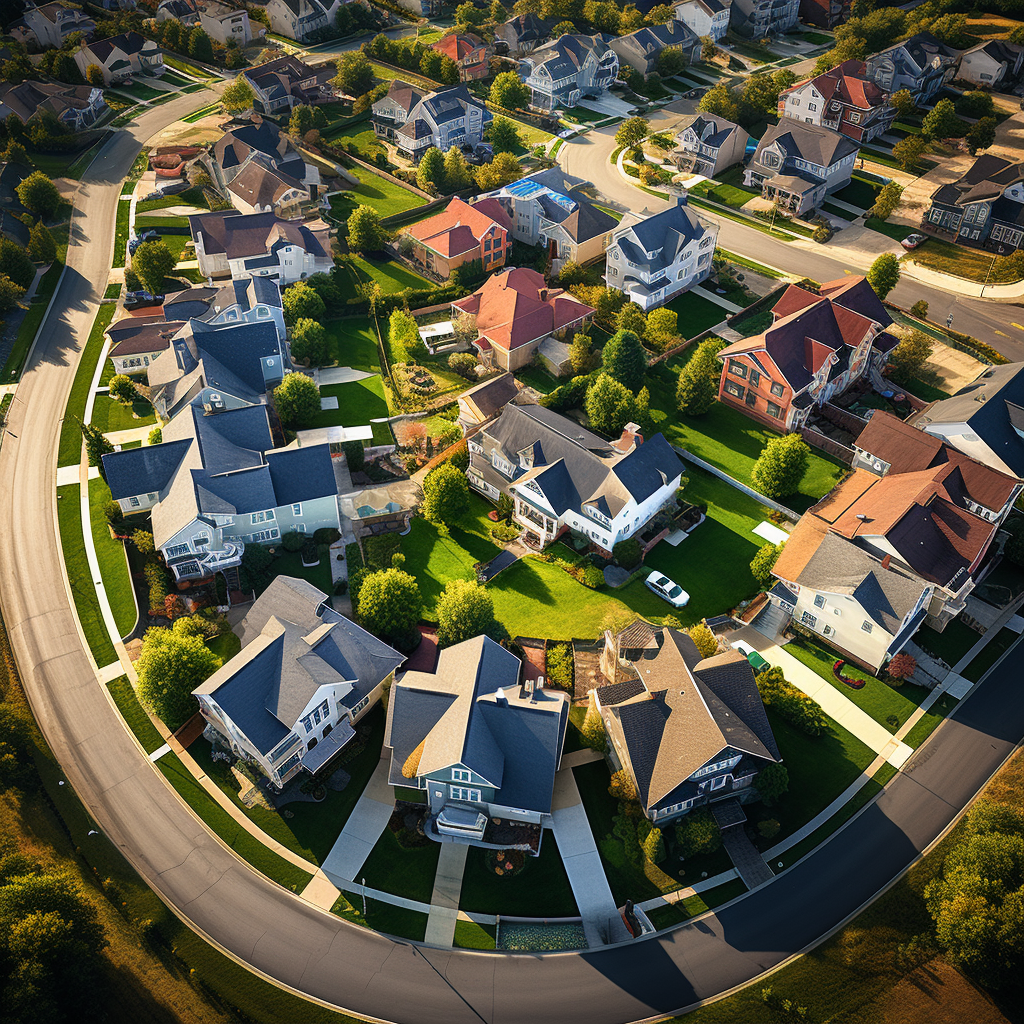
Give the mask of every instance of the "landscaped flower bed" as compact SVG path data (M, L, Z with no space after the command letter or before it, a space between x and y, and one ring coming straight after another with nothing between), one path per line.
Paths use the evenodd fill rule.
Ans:
M861 689L865 684L865 680L850 676L843 676L842 669L845 664L844 660L836 660L833 665L833 673L839 681L854 689Z
M509 850L487 851L485 858L486 866L497 875L507 877L514 877L522 870L526 862L525 852L521 850L511 849Z

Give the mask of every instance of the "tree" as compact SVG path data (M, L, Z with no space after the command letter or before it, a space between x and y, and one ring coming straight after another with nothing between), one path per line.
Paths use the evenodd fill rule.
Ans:
M608 789L609 795L618 800L629 802L637 800L638 796L636 787L630 774L624 769L620 769L611 775Z
M903 88L892 94L889 98L889 103L895 110L898 117L903 118L912 114L916 109L916 105L913 94L909 89Z
M739 107L725 81L720 81L701 96L698 106L700 111L714 114L728 120L736 122L740 118Z
M469 26L477 26L488 20L488 11L477 7L471 2L466 2L461 4L456 7L455 14L455 20L458 25Z
M592 429L599 433L610 436L619 435L626 423L634 418L634 397L630 390L606 373L601 373L586 391L585 408Z
M25 289L11 280L6 274L0 274L0 311L6 311L15 308L25 293Z
M286 324L292 326L305 319L317 321L323 321L326 316L326 305L316 290L308 283L304 281L299 281L287 287L282 295L283 313Z
M451 525L465 512L469 504L469 495L468 484L464 473L449 461L443 463L428 473L423 482L424 497L421 510L424 518L433 523Z
M453 85L459 82L461 76L459 66L455 60L446 54L442 54L438 71L438 78L441 83L447 85Z
M501 24L508 20L508 12L499 0L492 0L489 10L490 20L496 24Z
M476 172L476 178L479 188L484 191L492 191L518 179L523 173L523 169L513 153L507 152L495 155L491 163L480 166Z
M395 568L390 568L370 573L362 580L358 593L358 614L363 626L382 639L404 650L411 650L419 640L415 628L423 612L423 602L416 580L405 571Z
M961 95L955 104L956 112L962 116L971 118L976 120L990 116L995 113L994 103L991 93L981 90L974 90Z
M637 116L629 118L621 124L615 135L616 145L628 149L638 146L650 133L650 125L646 118Z
M928 145L927 140L920 135L910 135L894 144L892 152L901 169L908 172L916 169L919 162Z
M634 393L642 387L646 370L646 354L638 336L633 330L619 329L606 343L602 352L602 365L604 372L624 386L629 391Z
M718 639L714 633L707 624L703 619L686 630L703 658L713 657L718 651Z
M337 63L337 74L331 81L331 85L340 91L350 96L357 97L369 92L373 88L375 78L373 67L365 54L356 51L344 54Z
M886 667L886 671L890 678L902 682L912 677L917 667L917 662L912 654L905 652L900 652L892 657Z
M238 75L225 89L221 97L222 104L228 112L240 112L253 108L255 97L254 93L246 78L242 75Z
M154 445L161 444L163 440L161 427L156 426L149 432L148 439L148 445Z
M298 104L292 108L288 129L289 133L294 136L300 138L315 127L313 109L310 105Z
M993 145L996 137L997 119L993 116L986 116L977 121L968 131L966 137L969 149L972 156L976 155L979 150L987 149Z
M298 320L291 329L291 350L292 358L312 366L322 366L327 360L329 352L328 336L326 330L321 323L312 319L304 318Z
M717 357L717 353L726 343L720 339L710 338L700 344L692 357L680 373L676 393L676 404L680 412L686 415L703 415L711 409L717 399L722 370L722 364Z
M503 109L512 110L528 106L530 98L530 90L516 72L508 71L497 74L491 86L489 97L492 104Z
M574 34L576 30L574 24L570 21L563 21L554 26L551 32L550 38L554 40L565 34Z
M31 212L42 218L49 219L53 217L59 209L62 201L60 193L50 178L40 171L34 171L21 181L16 187L16 192L23 205Z
M966 132L966 126L957 115L952 99L941 99L925 116L922 123L922 133L925 137L935 139L955 138L962 137Z
M589 702L584 720L580 730L583 741L591 749L603 752L606 746L606 733L602 717L595 703Z
M619 329L633 332L642 337L646 329L646 315L641 307L632 301L624 303L618 312L615 319L616 325Z
M912 316L922 320L926 320L928 316L929 302L923 299L915 302L911 307L910 312Z
M680 49L673 47L663 49L657 58L657 71L663 77L672 77L682 72L687 65L687 60Z
M893 253L883 253L875 259L866 274L866 279L880 299L884 299L899 282L901 274L899 260Z
M672 21L674 17L674 12L672 6L668 4L658 4L650 8L646 15L646 23L650 26L664 25Z
M885 221L897 209L900 204L903 193L903 188L897 181L888 181L877 194L870 215Z
M397 353L396 358L402 361L399 357L402 352L410 353L416 350L422 343L419 338L417 322L407 311L400 309L394 309L391 314L389 320L389 341L392 352Z
M677 854L684 860L697 855L715 853L721 846L721 832L710 811L705 807L690 812L676 824L675 829Z
M92 425L79 420L80 427L84 439L89 465L99 469L101 475L105 481L105 471L102 461L102 456L114 452L114 445L103 434L99 429Z
M129 406L138 399L139 394L135 384L129 376L122 374L117 374L110 379L108 386L109 395L123 405Z
M452 145L444 156L444 186L446 192L456 192L468 187L473 181L472 173L460 148Z
M360 205L349 215L348 226L348 245L353 251L367 253L380 251L390 239L390 232L382 225L380 214L369 206Z
M445 156L438 148L431 146L424 154L417 169L417 183L420 188L432 194L439 194L445 190Z
M752 481L759 490L770 498L779 499L795 493L807 467L810 450L799 434L791 433L783 436L771 438L764 447L752 470Z
M283 425L292 429L301 429L311 426L321 408L319 389L313 379L301 373L291 373L286 376L284 380L274 391L274 403Z
M679 341L678 320L678 313L666 307L660 307L648 313L644 336L649 345L662 351L671 347Z
M522 148L522 140L516 125L509 119L500 115L495 117L484 133L492 146L494 154L507 153L514 153L517 148Z
M437 640L439 647L444 648L481 635L486 635L494 639L500 639L500 628L495 619L493 600L491 593L474 580L453 579L446 584L437 604L438 631Z
M29 165L30 161L25 146L21 143L12 139L7 146L0 158L3 162L24 165Z
M890 354L888 363L891 377L899 383L906 385L919 376L921 369L931 356L933 349L933 341L920 330L912 330L903 336Z
M191 692L206 680L219 666L220 660L199 636L192 635L186 618L181 618L171 628L151 628L146 632L136 667L138 675L138 695L140 702L170 728L176 729L191 717L199 707Z
M656 864L661 862L665 859L666 851L661 830L655 826L649 832L643 842L643 851L647 859Z
M782 550L783 545L777 545L769 542L761 546L750 563L750 571L763 590L767 590L773 581L772 571Z
M45 225L42 220L38 220L31 228L28 249L30 257L35 261L42 264L51 264L57 255L56 244L51 232Z
M788 769L781 763L771 763L762 768L756 777L755 785L765 806L772 806L783 795L788 791Z
M145 288L154 294L162 292L164 279L177 264L177 259L163 240L144 241L131 257L131 267Z
M152 532L142 529L137 529L132 533L131 538L132 542L140 554L149 554L153 553L155 549L154 538Z
M209 36L200 26L195 26L189 35L188 48L188 55L194 59L209 63L214 60L213 46Z
M5 275L21 288L27 289L35 279L36 269L27 250L23 248L7 237L0 235L0 274Z
M592 358L591 343L589 336L583 333L577 333L574 337L569 353L572 375L577 376L585 374L590 370Z
M783 69L771 74L764 73L748 76L742 91L742 100L749 109L752 117L758 115L774 115L778 107L779 94L790 87L796 79L792 72Z
M700 60L706 63L712 62L719 54L719 50L713 37L709 35L700 36L701 47L700 56Z
M89 64L86 69L85 76L87 84L98 88L102 88L105 86L102 68L98 65L94 64Z

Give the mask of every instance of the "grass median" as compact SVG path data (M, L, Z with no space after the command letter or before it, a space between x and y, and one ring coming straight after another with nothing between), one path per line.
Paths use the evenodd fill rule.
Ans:
M101 477L89 480L89 497L91 529L105 591L120 637L125 637L134 629L138 616L134 590L123 542L112 537L104 515L104 507L111 499L110 489Z
M122 717L148 755L164 745L163 738L141 705L127 676L122 676L109 683L107 687Z

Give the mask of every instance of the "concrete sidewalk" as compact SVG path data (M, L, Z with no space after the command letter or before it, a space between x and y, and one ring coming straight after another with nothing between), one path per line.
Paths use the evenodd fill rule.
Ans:
M446 947L453 946L463 876L468 855L469 844L447 842L442 844L436 870L424 940L428 944Z

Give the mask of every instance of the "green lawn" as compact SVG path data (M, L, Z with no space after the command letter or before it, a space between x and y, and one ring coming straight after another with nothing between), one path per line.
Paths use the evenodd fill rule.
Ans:
M19 376L50 302L58 280L64 268L64 263L56 260L42 278L19 328L15 341L0 374L0 382L9 383Z
M382 294L391 294L408 289L424 289L432 287L432 283L396 261L392 260L383 261L375 259L367 259L354 253L351 258L362 277L380 283Z
M105 393L100 393L95 396L91 423L105 434L155 424L156 418L152 405L144 399L139 399L130 406L125 406Z
M338 409L321 410L311 426L316 427L369 425L372 419L388 417L389 411L380 374L357 381L321 387L321 397L338 397ZM394 442L388 422L372 423L374 444L389 444Z
M139 741L148 755L161 747L165 741L142 707L127 676L122 676L107 684L108 689L126 723Z
M486 950L493 950L495 946L496 927L492 925L482 925L471 921L457 920L454 938L454 947L459 948Z
M382 933L416 941L423 941L427 922L427 915L422 913L370 898L366 899L366 918L362 916L363 897L346 891L336 902L332 908L332 913L361 926L371 928Z
M119 199L117 208L113 252L112 257L112 267L117 268L124 267L129 230L130 206L130 199ZM134 183L125 183L133 185L128 190L129 195L134 187ZM122 195L126 194L123 187Z
M403 848L390 828L385 828L359 873L359 882L390 894L430 904L441 844L427 840L425 845L413 848Z
M981 638L981 634L965 624L959 619L954 619L948 623L941 633L928 626L922 626L914 636L914 642L925 650L946 662L951 667L956 665Z
M327 141L338 144L345 144L354 148L355 152L363 159L372 162L377 155L381 153L387 154L387 148L377 138L371 125L365 121L345 125L336 129L328 129L324 136Z
M690 189L691 194L703 196L710 200L721 203L732 208L741 208L752 199L758 197L761 193L736 185L703 181Z
M383 216L388 216L417 208L426 204L427 200L413 192L389 181L363 167L355 166L350 172L359 179L360 185L356 188L330 197L331 212L341 219L345 221L358 204L370 206Z
M771 309L766 309L743 318L732 325L734 329L744 337L751 337L762 333L770 327L775 319Z
M800 636L784 646L784 650L831 684L840 693L859 707L885 728L894 733L903 725L928 693L925 688L906 683L897 690L866 672L850 664L843 665L843 674L866 682L863 688L855 689L838 682L832 673L832 667L836 659L836 655L808 638ZM896 719L895 725L889 720L890 715Z
M535 389L542 394L547 394L565 382L558 379L537 363L533 363L515 372L515 376L524 384Z
M486 867L484 850L473 846L469 850L461 893L460 909L467 912L532 917L575 917L579 912L553 833L549 830L544 830L539 857L527 856L524 869L512 877L497 875Z
M667 308L677 313L679 334L685 338L691 338L722 322L729 314L725 308L688 290L667 304Z
M931 238L910 253L905 259L933 270L979 283L1014 283L1022 278L1013 264L1002 263L987 251L962 246L937 238Z
M882 186L855 174L850 183L842 189L835 193L835 198L852 205L866 210L874 204L876 197Z
M867 217L864 223L866 227L889 237L897 241L901 241L914 231L913 228L898 224L892 224L875 217Z
M134 629L138 616L134 591L123 542L112 538L102 509L111 499L111 491L101 476L89 481L89 497L91 529L104 587L120 636L125 637Z
M974 683L978 682L987 670L992 667L1002 654L1018 641L1019 635L1004 627L993 639L989 640L980 653L973 659L962 673L964 677Z
M381 373L376 332L371 322L365 316L356 319L336 320L327 321L324 325L328 335L329 354L325 365L347 366L357 370L377 374Z
M959 703L957 699L947 694L943 694L911 729L903 741L916 750L924 741L952 711Z
M271 564L269 571L271 580L281 575L304 579L316 586L323 592L329 595L333 592L333 588L328 546L321 545L319 549L320 560L317 565L308 567L303 566L301 552L288 552L278 547L279 553Z
M166 90L157 89L138 82L135 82L130 85L119 84L116 88L120 91L130 95L139 100L151 100L164 95Z
M241 642L238 636L230 630L228 630L207 641L207 647L215 653L220 660L222 665L236 655L241 649Z

